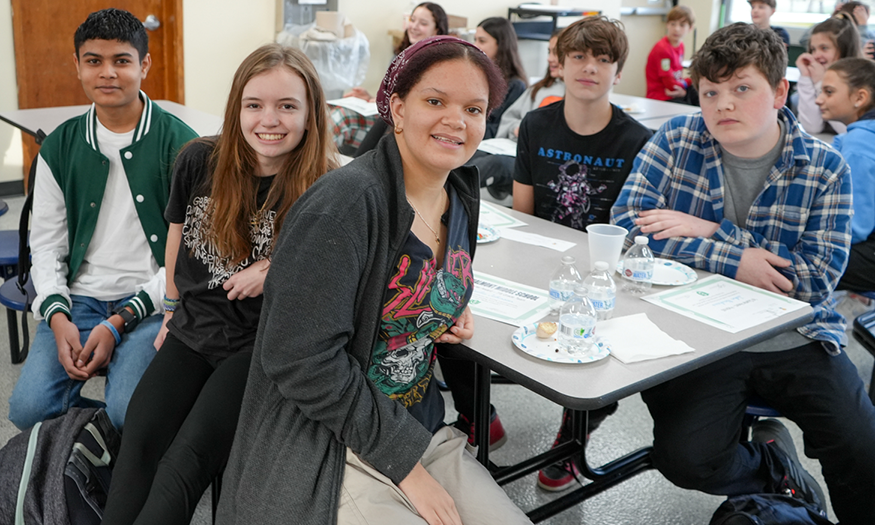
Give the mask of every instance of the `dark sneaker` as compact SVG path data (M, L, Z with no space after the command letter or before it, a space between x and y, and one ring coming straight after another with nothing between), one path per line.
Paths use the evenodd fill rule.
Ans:
M490 418L490 440L489 451L491 452L498 449L506 442L507 438L505 431L494 407L492 406ZM467 419L464 415L460 414L454 426L468 435L468 443L474 447L474 441L473 432L474 424Z
M780 422L774 419L757 420L752 426L752 433L751 442L771 443L784 456L782 462L785 469L784 477L779 488L780 491L790 496L802 499L816 506L820 509L825 509L825 500L823 492L816 480L801 466L792 437L788 429Z

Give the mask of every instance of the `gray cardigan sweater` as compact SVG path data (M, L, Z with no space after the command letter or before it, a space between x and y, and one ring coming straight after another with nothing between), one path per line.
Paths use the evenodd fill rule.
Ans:
M383 138L375 150L320 178L297 202L286 216L264 288L264 303L235 440L224 477L217 518L219 524L289 523L323 525L336 523L346 446L397 484L407 476L430 443L431 435L403 406L380 392L365 373L378 333L387 283L415 216L405 197L400 154L393 134ZM469 216L470 255L474 255L479 208L477 168L463 167L452 171L448 181L457 191Z

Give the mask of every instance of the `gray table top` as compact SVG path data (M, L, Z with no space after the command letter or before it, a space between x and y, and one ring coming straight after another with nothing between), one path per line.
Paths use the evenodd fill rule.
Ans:
M15 110L0 112L0 119L20 129L24 132L34 136L40 128L47 136L59 125L69 119L83 114L89 109L89 105L55 107ZM155 101L163 109L177 116L192 128L201 136L215 135L219 133L222 125L222 118L205 112L184 106L175 102L164 100Z
M649 119L662 118L693 113L700 111L699 107L671 102L655 100L637 96L618 94L612 92L609 97L611 102L619 106L626 107L633 106L639 111L626 113L646 126Z
M563 406L582 410L595 409L710 363L779 333L806 324L813 316L813 308L807 307L753 328L733 334L693 320L618 290L614 318L642 312L668 335L688 344L695 352L629 364L625 364L613 357L586 364L561 364L544 361L530 356L517 349L511 342L514 326L479 317L475 321L475 336L464 344L468 357ZM501 209L529 224L520 230L573 242L577 245L564 253L504 239L477 246L474 270L544 289L563 255L571 255L576 258L578 268L585 272L589 267L587 235L582 232L510 210ZM669 287L653 286L654 293ZM700 278L711 274L696 270Z

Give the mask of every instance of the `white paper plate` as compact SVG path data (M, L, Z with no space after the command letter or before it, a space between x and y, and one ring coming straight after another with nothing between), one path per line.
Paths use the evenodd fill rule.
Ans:
M652 284L663 286L673 286L690 284L697 280L697 273L687 265L674 261L655 257ZM617 268L617 272L623 276L623 267L624 261L621 259L618 263Z
M559 345L556 334L549 339L539 339L536 334L538 323L534 323L518 328L512 335L513 344L522 351L536 358L552 362L577 364L595 362L610 356L610 346L597 335L593 336L598 349L594 354L584 358L570 355Z
M482 225L478 225L477 236L477 244L484 244L494 242L500 239L500 234L493 228L489 226Z

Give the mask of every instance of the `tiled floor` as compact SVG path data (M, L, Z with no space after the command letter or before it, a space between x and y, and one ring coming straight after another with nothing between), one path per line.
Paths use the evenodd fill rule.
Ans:
M597 525L705 525L723 498L680 489L669 483L656 471L647 471L543 523L554 525L578 524ZM500 464L519 460L549 448L555 436L561 412L559 407L518 386L495 385L492 397L509 437L508 442L491 457ZM594 463L603 463L637 448L648 445L651 439L651 419L639 395L621 401L619 411L609 418L591 438L589 451ZM507 490L513 500L526 510L555 497L535 487L535 474L506 486ZM0 323L0 399L8 400L22 365L9 365L6 323ZM872 371L873 358L853 340L847 350L867 385ZM23 198L6 199L10 206L9 212L0 218L0 229L17 228L18 215ZM204 497L192 523L205 525L210 523L209 494ZM0 417L0 444L4 443L18 431L4 417ZM862 311L863 307L854 301L844 300L841 308L849 317ZM803 464L822 483L818 462L803 457ZM101 397L101 380L94 380L85 388L95 397ZM791 423L787 423L801 450L801 432ZM455 420L455 414L448 408L447 421ZM5 401L0 407L4 415L7 408Z

